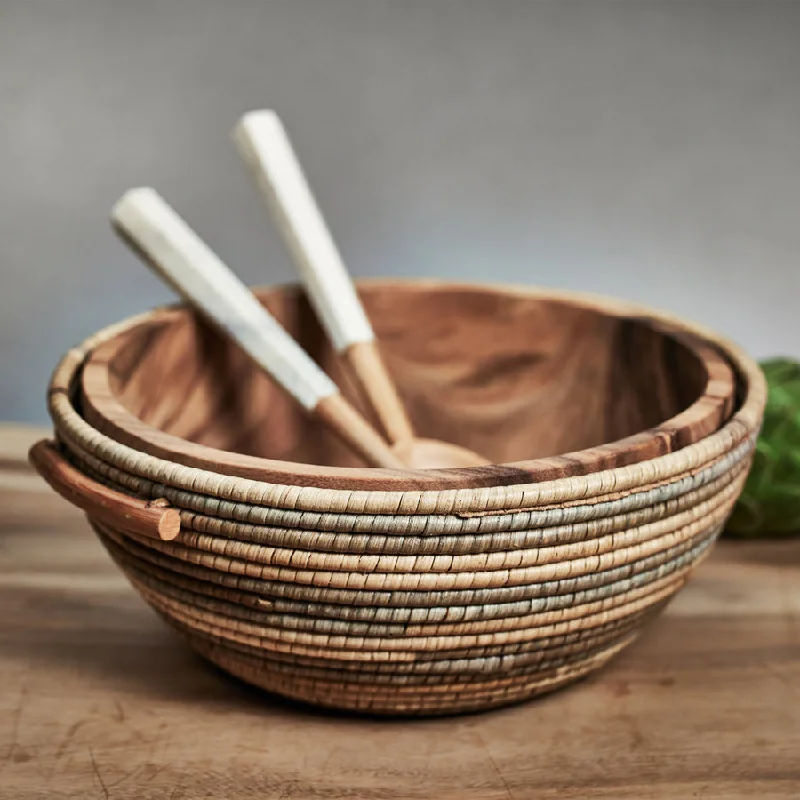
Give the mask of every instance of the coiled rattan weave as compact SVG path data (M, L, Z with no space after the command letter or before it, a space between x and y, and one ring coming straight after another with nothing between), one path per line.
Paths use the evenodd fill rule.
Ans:
M739 377L741 400L733 416L717 432L679 451L625 467L534 484L440 491L375 492L272 484L194 468L139 452L104 435L82 418L76 384L82 363L93 348L135 322L109 328L68 353L54 374L48 403L60 447L74 468L105 487L146 500L162 498L180 511L181 536L173 542L152 539L100 518L90 520L104 546L146 601L202 655L242 679L280 694L317 704L384 714L438 714L480 709L511 703L556 689L598 669L635 638L643 625L666 605L709 551L730 513L745 480L760 423L766 389L758 366L732 345L709 336L730 361Z

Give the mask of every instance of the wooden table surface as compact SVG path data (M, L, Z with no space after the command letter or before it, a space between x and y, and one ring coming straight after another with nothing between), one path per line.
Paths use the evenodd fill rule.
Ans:
M38 430L0 429L0 798L302 798L701 798L800 797L800 541L748 543L722 542L687 587L639 641L600 674L560 693L510 709L449 719L386 721L325 713L283 702L234 681L197 658L143 603L112 564L79 512L49 491L19 457Z

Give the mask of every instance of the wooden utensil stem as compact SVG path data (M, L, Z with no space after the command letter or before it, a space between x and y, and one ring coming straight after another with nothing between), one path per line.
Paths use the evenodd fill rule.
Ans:
M404 462L388 448L387 444L346 399L340 393L326 397L320 401L311 413L330 428L335 430L341 438L373 466L394 469L406 469Z
M376 414L387 437L393 445L411 441L413 437L413 430L393 382L389 375L375 341L354 343L343 351L342 357L355 382Z

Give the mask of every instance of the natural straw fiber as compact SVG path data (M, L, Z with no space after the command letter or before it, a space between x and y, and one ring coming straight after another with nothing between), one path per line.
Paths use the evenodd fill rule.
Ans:
M145 536L113 517L90 515L90 522L107 551L152 608L206 658L247 682L301 701L377 714L439 714L472 711L518 702L567 685L596 670L634 640L643 626L663 609L709 552L732 510L747 475L763 411L765 388L758 366L734 346L695 326L684 326L725 354L739 378L739 403L732 416L715 433L667 455L613 469L531 484L437 490L374 491L272 483L222 474L157 457L117 442L83 419L77 387L82 365L94 348L142 322L173 312L157 311L106 329L69 352L54 372L48 403L62 455L82 474L104 488L147 501L168 503L180 511L181 533L173 542Z
M103 539L113 558L123 566L131 579L158 587L168 595L212 610L220 608L241 619L266 621L272 624L300 630L324 630L328 632L377 633L402 636L407 632L423 632L440 628L445 625L465 625L491 619L502 625L507 620L515 621L533 614L546 613L565 608L577 608L600 599L612 598L659 581L674 574L684 574L694 566L708 547L708 541L667 562L659 568L639 573L634 578L587 590L531 600L527 602L506 604L485 604L478 606L453 606L439 609L399 608L387 609L385 614L377 614L384 609L286 602L198 581L155 565L152 561L138 558L113 540L113 534ZM361 615L347 613L353 611L368 612Z
M97 530L107 545L109 537L130 556L145 563L148 570L163 569L170 575L198 581L205 591L213 591L216 586L228 598L235 592L245 592L256 598L255 602L271 607L286 603L303 613L322 616L350 620L410 620L463 618L475 618L494 609L499 615L512 614L514 609L535 611L539 602L545 607L563 595L583 596L588 590L609 594L642 584L650 577L666 574L669 570L683 564L684 559L698 559L709 543L705 537L697 544L692 540L663 552L620 567L574 578L543 582L527 586L453 592L351 592L334 589L320 589L244 577L170 558L94 523Z

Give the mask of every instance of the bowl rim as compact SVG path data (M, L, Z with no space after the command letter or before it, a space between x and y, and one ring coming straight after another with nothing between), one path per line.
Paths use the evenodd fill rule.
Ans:
M109 363L121 342L145 326L164 325L177 315L187 314L186 304L179 303L161 307L102 329L79 347L84 353L80 378L83 390L82 405L86 421L109 438L155 457L185 466L275 484L338 489L391 491L464 489L537 483L622 467L659 457L691 445L719 429L730 419L737 382L730 360L743 362L748 373L758 366L732 344L697 325L658 310L599 295L526 286L418 279L375 279L358 281L358 285L451 291L460 289L551 300L609 315L634 319L680 341L700 359L709 374L704 392L689 407L655 427L594 448L542 458L474 468L415 471L314 465L252 456L202 445L167 433L139 419L115 397L109 382ZM298 283L255 288L257 294L298 291Z

